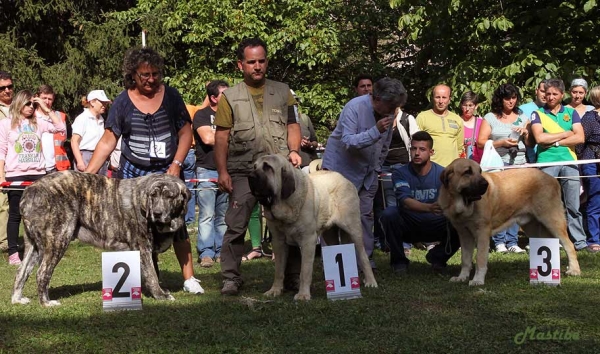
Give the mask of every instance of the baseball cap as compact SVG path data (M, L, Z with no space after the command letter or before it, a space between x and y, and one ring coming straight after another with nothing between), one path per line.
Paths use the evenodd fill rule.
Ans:
M96 99L102 102L112 102L106 95L104 91L105 90L93 90L89 92L87 96L87 101L89 102L95 99Z

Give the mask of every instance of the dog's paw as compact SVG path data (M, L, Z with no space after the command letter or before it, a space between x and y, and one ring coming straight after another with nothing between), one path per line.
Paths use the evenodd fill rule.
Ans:
M474 280L476 279L469 281L469 286L482 286L484 285L484 281L482 280Z
M20 304L24 305L30 303L30 299L25 297L22 297L18 299L13 299L11 300L12 304Z
M469 279L467 277L457 276L453 277L451 277L449 281L452 282L465 282Z
M283 288L276 288L272 287L271 289L264 293L265 296L272 297L276 297L280 296L283 292Z
M303 293L299 293L295 295L294 298L295 301L307 301L311 300L311 296L310 293L302 294Z
M44 307L50 307L59 306L62 304L57 300L50 300L43 304Z
M581 273L580 269L568 269L565 273L566 275L571 276L580 276L581 274Z
M366 286L364 287L370 287L377 288L378 286L377 282L375 281L366 281L364 285Z

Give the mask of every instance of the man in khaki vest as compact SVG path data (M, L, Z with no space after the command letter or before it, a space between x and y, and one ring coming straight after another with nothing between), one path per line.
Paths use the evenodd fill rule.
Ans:
M287 84L265 79L268 64L266 43L257 38L248 38L241 42L237 50L238 67L243 73L244 81L223 92L223 96L218 103L215 121L216 129L215 135L214 156L218 174L218 185L221 190L229 193L229 207L225 216L227 227L221 251L221 266L224 283L221 293L225 295L237 295L243 282L239 268L244 249L244 239L250 215L257 201L250 191L247 177L253 168L254 161L262 155L277 153L288 157L291 163L297 167L302 162L299 153L301 137L300 129L294 107L296 103ZM290 265L299 266L299 251L292 248L288 257ZM293 270L288 267L287 274L299 274L299 268ZM295 284L288 285L291 291Z
M0 71L0 119L8 119L9 111L9 107L12 102L14 95L14 87L11 75L8 72ZM8 202L7 195L0 191L0 251L5 252L8 250L7 235L8 207Z

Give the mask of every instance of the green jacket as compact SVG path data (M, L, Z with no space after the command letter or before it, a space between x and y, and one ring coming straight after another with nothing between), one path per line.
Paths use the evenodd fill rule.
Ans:
M264 87L262 116L258 114L258 110L246 86L243 82L223 92L232 109L233 121L233 126L230 131L227 167L229 174L245 174L252 171L254 160L263 155L277 153L287 156L289 152L287 141L288 98L290 93L288 85L267 79Z

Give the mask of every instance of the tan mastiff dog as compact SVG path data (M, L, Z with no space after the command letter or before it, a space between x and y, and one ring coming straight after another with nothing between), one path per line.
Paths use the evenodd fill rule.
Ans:
M483 173L478 163L468 159L456 159L446 168L441 176L442 186L438 202L444 213L458 231L462 252L462 265L460 274L450 279L451 282L464 282L469 280L474 248L478 249L476 260L476 273L468 285L483 285L487 269L489 246L491 236L516 222L521 226L527 235L538 237L554 237L559 238L567 254L569 263L566 275L580 275L580 269L574 247L568 236L565 212L561 198L561 188L556 179L535 168L511 169L499 172Z
M359 198L355 186L340 174L332 171L319 171L308 175L292 166L285 157L278 155L269 155L259 158L254 165L254 170L249 177L249 182L252 193L264 207L268 227L272 235L273 251L275 255L275 278L271 289L264 294L268 296L279 296L284 290L284 274L288 253L288 245L300 246L302 259L299 292L295 295L294 300L310 300L310 290L317 237L320 234L328 245L343 243L354 243L357 252L359 265L363 269L366 287L378 287L363 244L359 207Z

